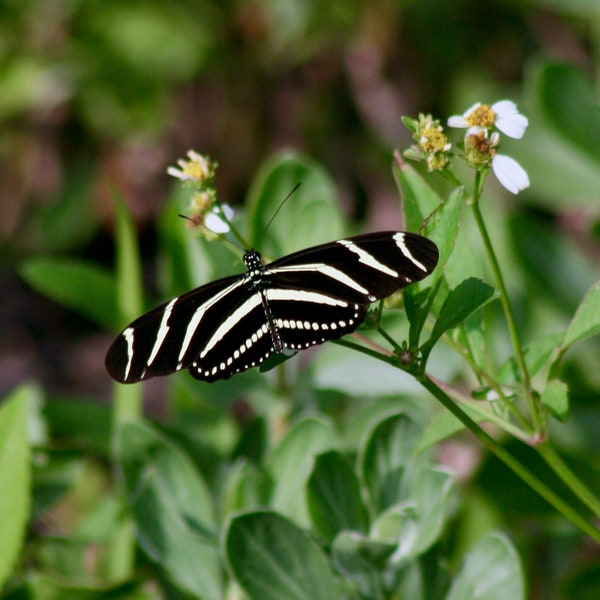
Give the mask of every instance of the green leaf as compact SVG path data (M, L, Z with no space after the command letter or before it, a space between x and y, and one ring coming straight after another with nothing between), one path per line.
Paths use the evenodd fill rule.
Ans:
M147 425L135 422L126 422L118 430L118 461L123 471L127 495L137 526L140 545L175 587L202 600L220 600L223 596L221 570L217 547L216 530L217 526L211 497L202 479L189 458L168 439Z
M313 469L307 484L307 501L308 509L313 525L326 542L330 543L337 534L343 530L351 530L357 532L366 532L368 524L367 514L361 498L360 484L353 469L347 461L339 452L331 451L317 456Z
M446 600L507 600L524 600L525 596L523 573L517 552L510 540L500 533L492 532L481 539L474 545L466 556L458 574L454 580Z
M558 420L564 421L568 413L569 407L568 388L567 384L562 381L554 379L548 382L541 395L541 401Z
M272 482L266 473L257 467L253 463L239 460L227 471L221 496L220 509L221 513L225 515L261 506L267 505L271 489Z
M465 428L465 426L454 414L447 410L442 410L433 415L425 427L418 444L415 449L415 455L446 439ZM482 416L476 409L465 403L461 403L460 408L470 417L477 422L482 421Z
M402 206L408 231L418 232L423 224L424 220L439 206L442 201L440 197L411 166L400 159L393 164L393 172L399 191L402 201Z
M397 548L396 544L389 544L373 540L364 535L348 532L342 532L334 540L331 551L333 561L337 570L355 585L364 598L376 598L381 595L381 580L389 559Z
M550 359L560 346L563 339L564 335L560 333L554 333L545 335L533 341L524 348L524 353L525 361L529 373L532 377L549 364ZM520 380L521 376L514 357L510 357L502 366L498 373L498 380L505 383L512 383Z
M93 403L80 398L66 400L53 398L51 402L46 403L44 407L44 413L53 438L66 439L80 447L88 448L103 455L108 455L110 450L111 422L112 417L109 404Z
M543 110L546 120L553 125L556 130L595 160L600 161L600 107L594 87L588 76L582 70L568 63L554 63L546 66L540 73L538 88L540 106Z
M103 328L110 329L115 329L117 325L115 305L115 284L109 272L92 263L66 258L35 257L25 261L20 268L20 273L24 280L35 290L58 303L79 313Z
M117 329L120 329L140 315L143 310L143 294L141 270L141 262L136 233L133 221L123 200L116 192L113 198L116 210L116 248L117 294L116 298L118 309L118 314L121 321Z
M434 326L430 338L423 346L423 354L428 353L440 337L447 331L459 325L473 313L499 295L494 288L475 278L470 278L465 280L448 294L440 311L440 315Z
M116 214L116 263L117 287L111 305L116 307L113 318L117 320L117 331L141 315L143 308L143 296L141 270L141 262L136 233L133 221L122 198L115 192L113 197ZM124 385L114 382L113 387L114 391L113 412L113 423L118 425L130 419L140 418L142 413L142 386ZM122 576L126 577L131 574L124 562L124 569ZM128 544L124 541L120 551L126 553L125 546Z
M590 289L584 297L569 325L562 344L563 349L566 349L575 343L594 335L600 333L600 281Z
M331 424L324 419L308 418L296 423L287 433L274 450L268 462L268 470L271 474L275 482L275 486L270 505L276 510L293 518L297 522L309 525L304 488L308 477L312 469L315 456L336 447L338 443Z
M395 505L382 513L373 524L371 531L371 538L381 543L394 544L397 548L393 555L393 562L396 567L403 566L412 559L428 550L438 539L443 529L449 510L450 495L455 478L451 473L441 468L425 466L414 471L403 503Z
M248 206L251 213L251 224L250 241L266 255L276 258L303 248L337 239L344 235L344 228L334 184L327 172L319 164L304 156L293 153L283 153L268 160L260 169L250 189L248 197ZM282 203L298 183L301 184L284 205ZM264 235L265 227L275 217L268 229L268 235Z
M10 598L36 598L42 600L61 600L67 598L71 600L98 600L102 599L135 600L157 600L156 590L150 590L143 581L129 581L112 585L77 585L55 574L51 576L34 571L28 574L26 583L19 592L10 594Z
M250 599L255 600L340 600L343 596L340 587L322 550L310 536L285 518L275 513L266 511L257 511L234 517L227 526L224 538L224 550L231 571Z
M454 250L458 235L459 227L459 218L460 210L464 202L464 190L462 187L456 189L436 207L434 211L429 217L421 233L435 242L438 247L439 253L439 267L444 267L448 261ZM441 276L442 268L439 268L434 275L435 278Z
M428 462L426 455L422 454L413 459L413 454L420 435L420 428L410 417L404 414L397 414L386 418L375 426L368 438L362 452L360 465L362 478L368 491L372 507L377 514L407 499L410 472L406 477L407 464L411 463L411 471L419 468Z
M0 531L2 531L2 542L0 546L0 589L7 580L25 540L26 528L30 510L31 489L30 452L28 438L28 413L30 408L39 402L39 391L31 385L23 385L12 392L5 398L0 409L0 491Z
M510 224L511 236L515 254L522 263L528 279L530 302L535 302L539 296L570 317L581 302L581 298L589 291L590 282L597 278L597 267L582 253L580 248L561 233L558 228L549 223L525 213L518 213L511 216Z

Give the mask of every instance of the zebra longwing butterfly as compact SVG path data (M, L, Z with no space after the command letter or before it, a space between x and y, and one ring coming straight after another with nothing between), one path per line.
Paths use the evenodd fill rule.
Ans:
M251 249L244 254L245 273L223 278L188 292L152 310L131 323L114 341L107 354L105 364L110 375L119 382L132 383L187 368L196 379L212 382L259 365L274 353L295 352L353 332L365 319L369 304L427 276L434 270L438 260L438 248L427 238L411 233L386 231L360 235L304 249L263 266L259 252Z

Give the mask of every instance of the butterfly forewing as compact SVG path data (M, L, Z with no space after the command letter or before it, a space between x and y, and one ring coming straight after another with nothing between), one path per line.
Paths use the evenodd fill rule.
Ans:
M422 236L409 233L389 231L361 235L314 247L288 255L267 265L265 269L268 274L272 274L278 285L323 292L327 295L338 296L355 303L369 303L387 296L410 284L421 280L431 273L437 264L438 250L435 244Z
M306 249L286 256L263 267L258 253L249 250L243 258L248 270L245 274L222 279L187 293L164 304L136 320L115 340L106 357L106 367L113 378L121 382L130 383L188 368L194 377L208 381L222 379L260 364L273 353L299 350L339 337L355 330L365 318L369 304L429 275L437 265L438 251L434 243L419 235L392 231L360 235Z

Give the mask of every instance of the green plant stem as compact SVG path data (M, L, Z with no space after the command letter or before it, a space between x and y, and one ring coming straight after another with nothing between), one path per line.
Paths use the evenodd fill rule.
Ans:
M482 183L482 172L477 171L472 206L473 213L487 254L500 295L500 300L503 308L516 361L520 372L525 394L533 420L534 428L538 434L543 435L545 427L542 427L542 419L535 399L518 332L514 315L500 267L497 259L480 210L479 202Z
M548 441L544 441L534 447L540 455L556 474L567 486L579 500L589 508L596 516L600 517L600 501L596 495L582 482L562 459L554 450Z
M458 419L487 447L518 476L566 518L600 544L600 531L595 528L567 503L555 493L499 444L459 407L445 391L430 377L423 375L416 379ZM575 475L556 453L548 443L544 442L539 444L534 447L557 475L580 500L596 514L600 515L600 504L594 495ZM362 346L353 342L342 339L333 343L359 351L369 356L398 368L397 360L392 356L382 354L376 350Z
M567 519L600 544L600 530L596 529L566 502L556 494L545 484L501 446L474 421L460 409L444 391L428 376L424 376L418 381L457 418L487 447L518 476Z

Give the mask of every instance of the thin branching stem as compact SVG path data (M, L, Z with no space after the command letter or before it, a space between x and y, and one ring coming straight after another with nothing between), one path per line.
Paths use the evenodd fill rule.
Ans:
M482 171L477 171L471 207L494 277L496 284L500 293L500 299L507 324L516 362L520 373L525 395L533 421L535 431L540 435L544 433L543 421L533 391L514 315L500 266L493 248L480 208L479 203L483 179Z

